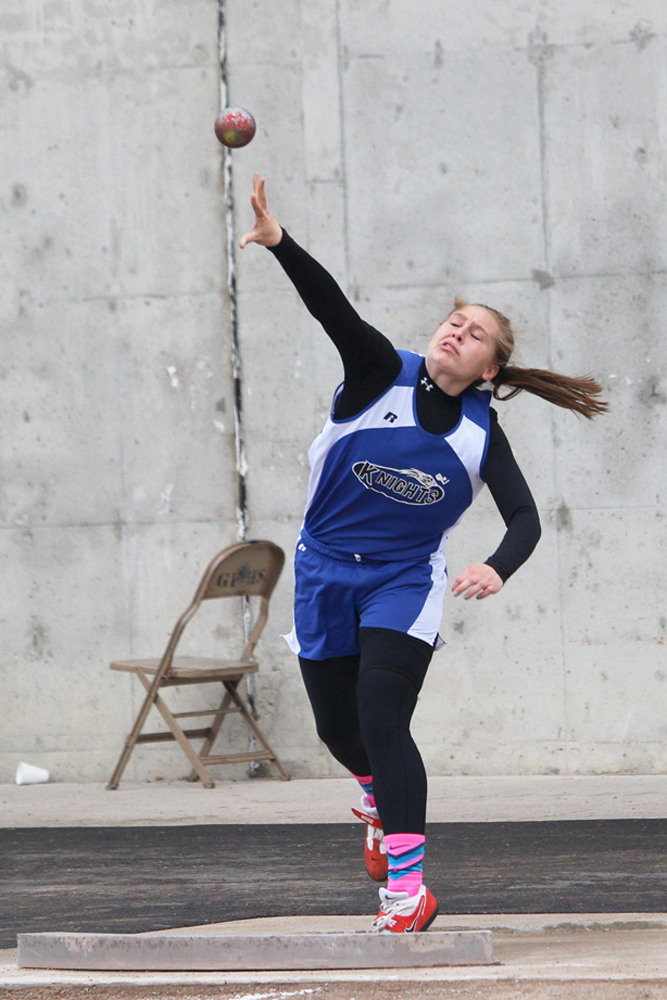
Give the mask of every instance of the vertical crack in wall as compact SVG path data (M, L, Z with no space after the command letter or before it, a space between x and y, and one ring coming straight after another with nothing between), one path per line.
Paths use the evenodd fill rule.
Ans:
M245 540L247 528L247 490L246 477L247 467L245 454L242 399L242 373L239 337L235 259L234 202L232 160L232 150L224 146L223 170L226 226L227 282L229 305L232 371L234 398L234 410L237 488L237 535L239 540ZM220 76L220 106L221 110L229 105L225 0L218 0L218 37Z
M231 353L234 405L235 443L237 483L237 536L240 542L246 539L248 517L247 502L247 465L245 451L242 396L242 371L238 319L236 275L235 218L232 161L232 150L224 146L223 166L226 230L227 284L229 307ZM220 77L220 110L229 106L229 97L225 0L218 0L218 42ZM254 719L258 716L255 699L254 680L252 675L246 674L246 694L250 712ZM249 638L251 626L249 598L243 598L243 623L245 642ZM257 745L254 733L249 733L249 751L253 752ZM258 773L260 766L258 762L250 761L249 766L250 775Z

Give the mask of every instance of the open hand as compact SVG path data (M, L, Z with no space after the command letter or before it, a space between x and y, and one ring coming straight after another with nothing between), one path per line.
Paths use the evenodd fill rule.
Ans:
M486 564L471 564L454 581L452 589L454 596L464 595L465 600L475 597L479 599L498 593L503 586L503 581L497 572L490 566Z
M253 192L251 196L251 202L255 215L255 223L252 230L241 238L239 248L243 249L248 242L255 242L266 247L276 246L282 240L282 229L268 209L265 188L265 180L256 172L253 177Z

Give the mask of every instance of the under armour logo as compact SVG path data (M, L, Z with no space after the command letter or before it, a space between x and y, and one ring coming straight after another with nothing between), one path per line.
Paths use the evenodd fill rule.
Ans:
M387 420L391 423L396 422L394 421L398 418L396 414L390 411L385 415L383 419Z
M433 388L433 384L428 377L424 376L421 380L420 384L424 386L426 391L429 392Z

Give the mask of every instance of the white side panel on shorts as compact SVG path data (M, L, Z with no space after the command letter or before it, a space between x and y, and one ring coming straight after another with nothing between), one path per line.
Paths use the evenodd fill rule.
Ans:
M284 639L292 652L297 655L301 652L301 647L296 632L296 626L294 623L291 631L288 635L282 634L279 636Z
M431 588L420 613L406 633L432 645L439 636L439 630L448 580L444 549L444 544L447 536L443 536L443 543L438 551L431 556ZM444 644L441 640L435 647L440 648Z

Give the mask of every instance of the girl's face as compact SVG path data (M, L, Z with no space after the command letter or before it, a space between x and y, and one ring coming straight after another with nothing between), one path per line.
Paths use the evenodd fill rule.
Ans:
M426 352L426 368L431 379L450 395L458 394L472 383L480 379L488 381L498 373L498 366L495 362L496 340L499 328L494 316L481 306L465 305L451 314L435 332Z

